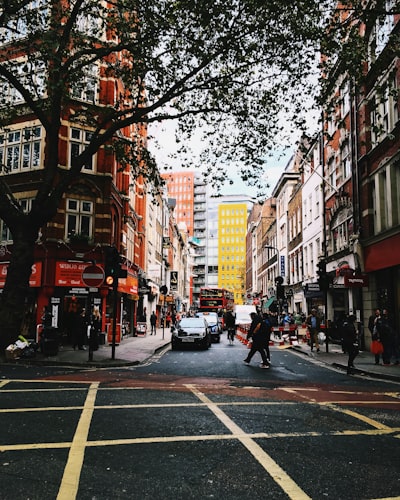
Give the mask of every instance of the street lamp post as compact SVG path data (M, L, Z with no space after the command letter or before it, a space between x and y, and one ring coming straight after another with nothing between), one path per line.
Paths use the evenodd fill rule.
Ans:
M283 284L283 279L280 272L280 259L279 250L277 247L268 245L263 247L265 249L269 250L273 250L276 252L277 260L277 271L276 276L274 281L276 286L276 296L278 307L278 321L279 323L283 304L281 303L282 299L283 291L282 282Z

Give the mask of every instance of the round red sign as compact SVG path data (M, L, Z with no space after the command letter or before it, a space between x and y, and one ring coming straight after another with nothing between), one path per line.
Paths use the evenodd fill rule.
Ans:
M105 276L104 271L100 266L94 265L89 265L83 270L82 275L82 280L85 285L89 287L98 287L102 285L104 281Z

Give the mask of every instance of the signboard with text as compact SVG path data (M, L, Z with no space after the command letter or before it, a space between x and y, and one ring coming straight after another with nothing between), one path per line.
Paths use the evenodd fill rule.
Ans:
M42 262L38 261L32 265L32 272L29 281L29 287L40 287L42 283L41 281L42 269ZM7 271L9 262L5 263L0 263L0 288L4 288L5 283L7 275Z
M177 291L178 289L178 271L171 271L170 274L170 290L173 291Z
M369 276L366 274L354 274L350 276L344 276L344 283L345 287L354 288L368 287L369 285Z
M131 295L138 296L139 290L138 282L138 278L137 277L130 274L128 274L126 278L119 278L118 281L118 291L122 293L126 293Z
M67 286L84 287L86 286L82 279L82 274L84 270L88 265L86 262L77 262L59 261L56 262L55 277L55 285L63 287Z

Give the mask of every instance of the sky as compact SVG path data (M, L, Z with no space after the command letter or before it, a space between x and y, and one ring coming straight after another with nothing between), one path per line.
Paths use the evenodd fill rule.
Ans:
M158 148L152 147L151 141L148 147L156 158L160 171L163 172L163 164L165 164L167 156L175 152L176 146L174 130L173 126L166 128L164 124L150 131L150 135L154 136L159 144ZM283 154L277 154L271 157L266 161L265 174L265 183L269 185L266 191L266 197L270 197L272 192L285 168L293 151L289 150ZM220 195L233 195L254 194L255 197L257 192L251 193L251 191L256 189L248 185L241 179L235 165L228 169L229 175L234 184L225 183L221 188ZM191 146L195 153L201 151L201 144L195 143ZM182 171L184 168L177 164L173 171ZM167 163L170 164L172 160L168 159ZM190 167L185 170L190 171Z
M293 151L289 151L281 157L278 154L274 157L268 159L265 170L265 179L269 186L266 191L267 197L271 196L273 191L289 160ZM234 172L230 176L235 183L231 185L227 184L221 189L221 195L241 194L248 192L251 188L241 180L239 175Z

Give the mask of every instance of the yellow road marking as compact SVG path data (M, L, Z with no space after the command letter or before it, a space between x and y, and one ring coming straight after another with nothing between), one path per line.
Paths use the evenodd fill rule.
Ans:
M384 401L377 400L373 401L353 400L344 400L316 401L308 397L302 404L322 406L331 406L336 411L346 412L359 419L361 414L344 409L335 407L335 405L363 405L367 406L374 405L400 405L400 402L384 400ZM95 405L94 410L101 410L130 409L153 408L172 408L203 407L208 405L205 403L155 403L153 404L145 404ZM85 407L83 405L46 407L36 408L35 407L13 408L0 408L0 414L5 413L19 413L57 411L72 411L81 410ZM216 403L219 407L228 406L294 406L300 403L297 401L234 401L230 402L220 402ZM372 426L376 426L375 422Z
M385 425L357 412L340 407L336 406L335 404L329 403L321 403L321 407L322 406L328 407L333 410L340 413L346 414L356 419L364 422L373 427L377 429L391 429L390 427Z
M89 430L94 410L97 391L99 383L92 383L89 389L77 428L71 446L67 462L57 498L59 500L71 500L76 498L79 486L79 481L82 468Z
M374 428L366 430L349 430L325 432L265 433L247 434L222 411L222 406L254 406L295 405L299 401L243 401L214 403L194 385L185 385L201 401L194 403L103 405L95 406L96 395L100 391L142 390L146 387L105 387L99 388L100 381L85 387L62 388L56 387L52 389L38 388L2 390L1 393L16 392L37 392L88 391L84 406L65 407L0 409L0 413L83 410L72 442L38 443L11 445L0 445L0 451L36 449L70 449L68 458L58 495L58 500L71 500L77 497L80 476L84 460L85 449L89 447L112 446L131 444L221 440L239 440L290 498L297 499L309 498L292 479L254 440L274 438L334 436L367 435L386 435L398 433L392 437L400 438L400 427L391 428L359 413L334 405L387 405L399 405L399 393L381 393L379 397L388 396L397 400L371 401L347 400L327 401L315 401L310 394L319 390L315 388L279 388L298 396L306 397L304 403L328 407L332 410L346 414L367 424ZM160 436L141 438L87 441L90 425L94 411L98 409L105 410L140 408L163 408L204 407L208 407L227 428L232 434L189 436ZM327 391L333 393L352 394L356 397L364 393L353 391ZM2 380L0 384L1 389L11 380ZM172 391L175 384L162 386ZM46 384L50 382L46 380L40 382ZM53 381L59 384L65 381ZM303 393L309 393L308 399Z
M307 432L297 432L285 433L281 432L275 433L266 433L262 432L256 433L227 434L209 435L193 435L171 436L160 436L137 438L130 438L106 440L95 440L86 442L86 448L94 447L113 446L141 444L181 442L190 441L214 441L235 440L244 437L255 439L277 439L309 437L336 436L357 436L361 435L368 436L380 436L392 434L400 431L400 427L385 429L353 430L322 432L311 431ZM51 442L49 443L29 443L10 445L0 445L0 452L9 451L16 451L38 449L60 449L71 448L72 442ZM397 438L400 436L392 436Z
M194 394L202 401L207 404L208 407L214 414L236 437L248 450L266 471L290 498L298 500L307 499L311 499L292 479L253 439L243 432L241 428L230 419L221 409L194 386L190 384L186 386L191 389Z

